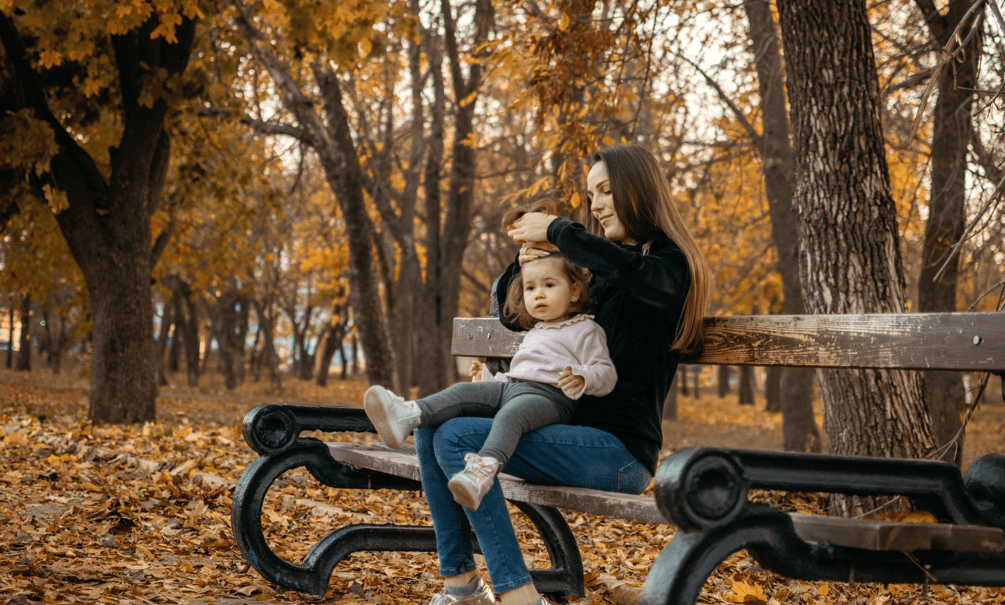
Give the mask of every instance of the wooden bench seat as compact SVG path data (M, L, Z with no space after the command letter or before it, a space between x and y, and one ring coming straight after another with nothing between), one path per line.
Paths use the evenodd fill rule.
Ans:
M826 546L831 544L864 549L906 551L941 549L981 552L1000 552L1005 546L1005 532L1000 528L939 523L908 523L854 519L805 514L790 513L797 536L804 540ZM669 520L659 511L655 500L651 497L579 488L535 485L504 473L499 476L504 495L510 500L590 514L667 525ZM370 469L405 478L419 481L419 466L412 447L406 446L394 451L381 445L365 445L341 442L332 442L327 444L333 459L364 469Z

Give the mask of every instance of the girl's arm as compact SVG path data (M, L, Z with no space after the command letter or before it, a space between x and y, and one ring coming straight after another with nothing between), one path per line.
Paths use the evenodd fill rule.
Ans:
M609 355L605 333L601 327L594 322L590 321L590 328L577 340L575 354L580 363L575 366L570 366L572 374L585 380L585 385L580 392L574 396L566 393L570 398L577 399L583 394L595 396L601 396L609 393L614 389L617 379L617 374Z

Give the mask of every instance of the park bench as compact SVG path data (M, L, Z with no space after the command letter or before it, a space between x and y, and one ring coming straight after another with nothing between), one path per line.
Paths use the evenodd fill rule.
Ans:
M546 546L552 567L530 571L541 593L584 595L583 569L576 540L561 510L677 526L677 532L652 565L639 598L642 604L692 605L706 579L726 557L744 548L761 566L783 576L804 580L1005 586L1005 456L990 453L972 464L964 477L955 465L936 461L868 458L701 447L680 450L667 457L657 470L652 497L529 484L513 477L500 476L504 494L536 526ZM285 561L272 551L262 531L262 505L272 482L289 470L303 466L324 485L350 489L421 490L414 451L300 437L301 431L374 432L361 408L264 404L247 413L243 427L246 442L260 455L242 475L233 499L232 526L236 542L251 566L275 584L316 595L325 594L333 568L350 553L361 551L436 551L432 527L351 523L320 538L301 563ZM1005 313L950 313L936 314L800 316L739 316L707 319L704 351L681 360L693 364L971 371L1005 374ZM902 523L787 513L747 498L750 490L904 496L939 519L939 523ZM500 358L512 357L522 337L490 318L455 319L452 351L455 355Z

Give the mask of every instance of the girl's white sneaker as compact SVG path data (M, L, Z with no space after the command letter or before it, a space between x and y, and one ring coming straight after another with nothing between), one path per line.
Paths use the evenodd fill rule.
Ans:
M414 401L407 401L381 386L376 385L367 389L364 395L364 408L367 415L373 424L378 435L388 448L397 449L413 430L419 426L420 422L421 411Z
M452 493L456 502L469 510L474 511L478 508L482 499L492 487L495 478L502 466L501 462L490 456L480 456L474 453L467 453L464 459L466 464L464 469L449 480L448 487Z

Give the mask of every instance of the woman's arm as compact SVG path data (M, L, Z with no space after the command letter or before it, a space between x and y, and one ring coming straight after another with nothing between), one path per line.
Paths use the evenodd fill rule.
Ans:
M676 244L667 239L656 240L649 254L644 255L637 249L628 249L602 237L591 233L582 225L565 218L559 217L549 222L547 237L571 261L588 269L594 276L624 291L627 295L648 305L669 310L680 307L687 295L690 284L690 274L686 257Z

